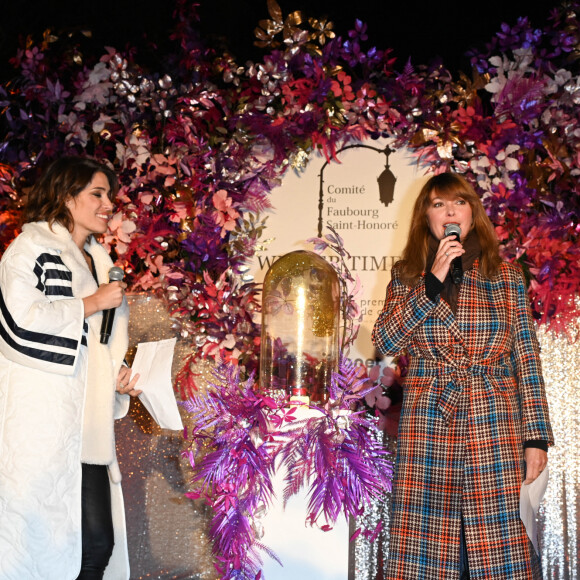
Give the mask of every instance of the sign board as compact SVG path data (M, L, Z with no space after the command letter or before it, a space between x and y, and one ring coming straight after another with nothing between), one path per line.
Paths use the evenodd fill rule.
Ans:
M265 251L256 255L251 272L257 282L262 282L269 267L277 258L289 252L300 249L313 250L307 240L318 235L319 217L324 225L322 235L329 233L326 224L330 224L343 239L346 249L351 255L348 265L353 275L358 275L364 288L360 302L363 318L358 337L350 353L351 358L367 366L375 365L376 355L371 340L372 327L383 306L386 287L390 279L391 268L400 256L406 242L409 224L414 202L426 178L417 166L416 159L406 150L394 150L388 156L383 152L389 143L385 141L366 141L360 146L350 147L337 154L337 160L327 161L323 156L313 155L302 173L288 172L279 188L272 191L271 198L274 209L268 219L264 239L271 239ZM395 180L392 196L379 189L379 179L385 180L385 168L387 162ZM322 205L319 199L322 185Z

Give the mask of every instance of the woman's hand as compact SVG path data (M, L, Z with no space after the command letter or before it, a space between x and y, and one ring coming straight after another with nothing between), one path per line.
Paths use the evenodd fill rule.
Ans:
M525 485L532 483L537 478L547 465L548 459L548 455L546 451L538 448L529 447L524 450L524 459L526 463L526 478L524 482Z
M94 294L83 298L84 310L84 314L85 318L99 311L115 308L121 305L127 284L121 281L115 281L110 283L101 285Z
M454 236L447 236L441 239L431 270L431 272L443 283L450 269L451 261L455 258L464 254L465 250L460 242L456 240Z
M123 365L120 369L118 375L116 382L116 391L121 394L127 394L133 397L136 397L142 393L142 391L134 388L140 376L138 373L131 377L131 369Z

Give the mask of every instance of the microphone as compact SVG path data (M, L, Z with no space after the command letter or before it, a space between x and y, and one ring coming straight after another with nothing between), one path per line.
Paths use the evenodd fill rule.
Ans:
M451 261L450 270L452 280L454 284L458 285L461 283L463 275L462 259L461 256L457 256ZM445 237L452 236L458 241L460 241L461 228L456 224L448 224L445 228L444 233Z
M100 344L107 344L111 333L115 314L115 308L112 309L104 310L102 320ZM124 277L124 271L119 267L112 267L109 271L109 283L115 281L121 281Z

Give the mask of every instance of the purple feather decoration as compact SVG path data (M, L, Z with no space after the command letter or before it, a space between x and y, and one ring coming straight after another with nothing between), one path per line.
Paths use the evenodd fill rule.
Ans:
M260 573L263 553L277 560L276 556L260 542L259 519L272 503L272 476L275 463L286 469L286 485L283 496L284 502L307 485L309 492L308 512L304 519L310 524L329 530L342 512L345 517L360 515L373 499L390 490L392 466L388 453L378 441L376 420L357 410L369 389L368 380L360 377L357 367L348 359L341 359L339 371L333 375L331 393L332 399L322 407L310 406L315 412L314 417L297 421L286 397L272 398L257 393L253 377L241 382L239 369L232 365L222 365L215 373L215 380L205 392L197 394L182 404L190 414L188 438L191 447L182 453L189 458L193 471L192 485L198 490L187 495L192 498L205 497L214 511L210 532L217 561L216 568L224 579L253 579Z

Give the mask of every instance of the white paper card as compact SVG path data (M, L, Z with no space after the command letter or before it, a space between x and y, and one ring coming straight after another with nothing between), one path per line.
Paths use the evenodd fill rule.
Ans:
M538 528L536 520L541 501L545 493L548 483L548 479L549 472L547 466L534 481L528 485L522 484L520 495L520 517L526 529L527 534L531 541L537 553L539 554L538 543Z
M152 342L138 343L137 351L132 366L132 374L139 373L140 375L136 388L144 391L138 396L153 418L161 428L176 430L183 430L183 425L172 386L171 370L176 338Z

